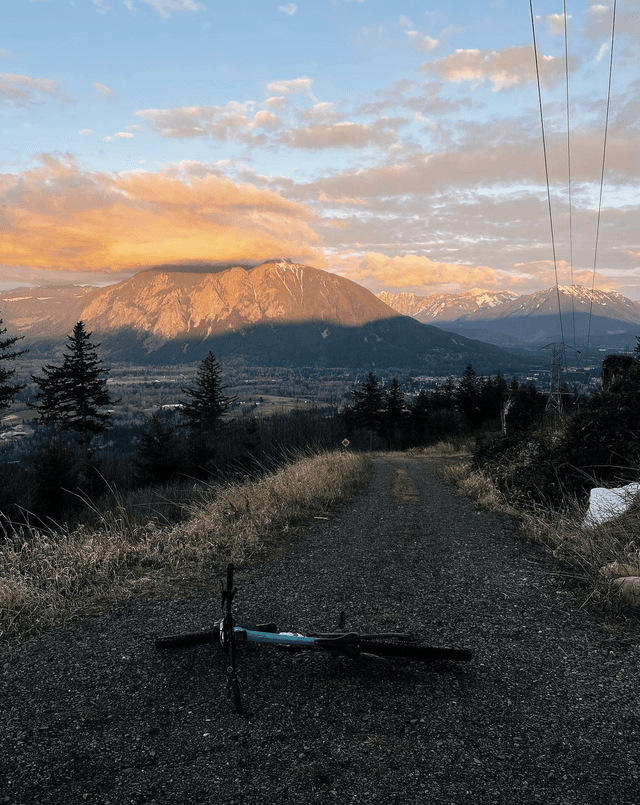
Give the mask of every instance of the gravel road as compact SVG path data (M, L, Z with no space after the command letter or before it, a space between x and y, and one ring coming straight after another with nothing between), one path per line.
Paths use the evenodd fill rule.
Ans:
M472 663L360 662L318 654L289 654L266 648L239 657L245 716L236 716L224 696L224 658L217 647L203 646L172 652L157 652L153 636L196 630L218 619L219 597L163 602L121 602L102 615L81 619L0 652L0 802L27 805L86 803L241 804L297 802L384 803L599 805L636 805L640 800L640 712L638 671L640 633L609 631L558 587L543 551L520 540L509 524L473 509L446 484L430 475L421 460L390 456L376 459L372 481L350 504L327 520L319 520L286 553L261 565L238 568L236 611L240 624L274 620L281 628L336 629L341 609L347 612L347 627L354 630L409 630L433 645L472 648Z

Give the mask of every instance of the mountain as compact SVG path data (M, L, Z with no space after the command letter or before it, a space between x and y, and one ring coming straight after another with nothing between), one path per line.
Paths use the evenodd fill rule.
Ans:
M504 347L523 346L535 348L553 341L563 340L569 344L575 343L582 349L588 341L593 348L625 349L628 345L635 346L635 335L640 333L640 305L614 291L592 290L580 285L554 287L527 295L517 295L512 292L502 292L509 296L501 300L498 293L473 291L466 294L443 295L440 307L424 303L436 297L416 297L413 316L423 322L427 321L437 324L448 331L459 333ZM403 298L397 300L378 294L382 298L399 311L405 312L409 301L406 294L395 295ZM469 308L474 301L478 302L475 310L466 310L458 316L453 315L457 309ZM559 300L563 326L557 307Z
M334 274L286 260L270 260L248 270L236 266L219 273L193 273L184 271L168 271L164 268L147 270L104 291L92 299L83 311L83 318L91 329L106 331L126 327L145 331L164 338L205 337L259 323L276 322L326 321L352 326L396 316L395 312L360 285Z
M518 298L518 294L511 291L489 291L474 289L467 292L456 294L436 294L428 296L420 296L410 293L393 294L386 292L377 293L378 298L397 311L405 315L409 315L424 323L436 323L454 321L463 316L471 314L500 304Z
M28 289L0 294L0 310L9 333L27 336L36 355L55 348L52 340L43 343L44 336L54 336L58 343L79 319L100 339L103 353L111 359L159 363L198 361L211 349L219 357L235 357L248 365L385 367L412 368L431 373L459 372L470 360L478 371L515 370L522 368L519 360L492 345L455 335L400 315L364 287L337 275L282 259L270 260L252 268L203 266L161 266L148 269L107 288L75 288L53 289Z

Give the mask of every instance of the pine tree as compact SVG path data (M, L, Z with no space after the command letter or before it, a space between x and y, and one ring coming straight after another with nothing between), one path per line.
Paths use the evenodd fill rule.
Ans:
M382 404L382 409L380 418L381 422L381 429L385 437L390 440L391 446L395 449L400 449L408 412L406 403L397 378L393 378L388 391L384 396Z
M134 460L135 476L138 482L144 484L164 484L169 482L178 474L186 469L180 450L180 446L177 438L178 430L173 420L173 412L156 411L148 418L147 423L140 436L137 453Z
M0 365L0 411L6 410L11 404L13 397L25 386L15 385L8 383L15 373L15 369L9 369ZM10 337L2 338L7 332L6 328L0 328L0 361L11 361L23 354L23 352L9 351L21 337ZM0 318L0 327L3 322Z
M480 423L481 412L480 405L480 392L478 379L471 363L468 363L462 375L454 394L457 404L458 409L467 421L471 428L477 427Z
M223 416L238 397L228 396L223 393L228 387L221 384L221 370L213 352L209 351L199 367L194 388L182 388L181 390L189 399L182 403L182 413L188 419L189 435L189 449L190 457L196 473L204 476L215 474L217 468L214 459L216 448L216 435L221 424Z
M70 431L79 434L85 463L88 458L88 449L92 437L107 430L111 414L100 410L117 402L111 399L106 387L107 369L101 368L102 361L97 358L97 346L90 342L91 333L85 331L84 324L81 320L75 325L60 366L44 365L42 376L31 376L38 389L35 397L36 403L30 403L30 407L38 411L40 422L60 431Z
M428 393L422 388L409 408L409 418L412 435L412 440L414 444L423 444L427 442L427 429L430 424L431 417L433 410L433 395Z
M383 408L384 394L374 373L370 372L365 382L361 383L359 388L354 389L352 393L353 399L353 406L350 410L355 426L367 429L372 433L378 433L380 426L380 420Z
M182 403L182 412L189 422L189 427L193 430L200 432L212 430L219 423L222 417L228 410L237 397L224 395L223 391L228 387L221 384L221 370L213 352L209 351L197 372L195 388L181 388L182 393L187 395L188 401Z

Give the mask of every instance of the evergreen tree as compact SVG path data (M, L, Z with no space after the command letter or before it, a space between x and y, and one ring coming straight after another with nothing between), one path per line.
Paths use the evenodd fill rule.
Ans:
M101 368L102 361L97 358L97 346L90 342L91 333L86 332L83 321L79 321L73 328L61 366L44 365L42 376L31 376L38 389L35 398L36 402L28 405L39 412L39 422L60 431L70 431L79 434L85 465L88 459L88 449L92 437L107 430L111 414L100 410L117 402L111 399L106 387L107 369Z
M9 382L15 373L15 369L8 369L0 364L0 411L6 410L10 405L13 398L24 386L11 385ZM11 361L23 354L23 352L9 351L21 337L10 337L2 338L7 332L6 328L0 328L0 361ZM0 318L0 327L3 322Z
M421 389L416 398L409 407L409 419L413 443L417 445L427 443L427 430L430 426L431 416L433 409L432 395L428 394L424 389Z
M453 409L454 405L454 390L452 378L450 376L443 384L438 383L435 390L431 396L432 407L436 410L446 410Z
M477 376L470 362L468 363L461 377L459 384L455 390L454 394L458 409L465 418L472 429L479 425L481 420L480 391Z
M189 453L196 473L205 476L216 473L214 458L216 447L216 435L223 416L238 397L228 396L223 393L228 387L221 384L221 370L213 352L209 351L199 367L194 388L181 388L182 392L187 396L188 400L182 403L182 413L188 419L189 435Z
M391 442L391 446L395 449L400 449L408 412L404 396L400 389L399 383L397 379L393 377L388 392L383 396L380 418L381 433Z
M481 421L497 419L500 417L502 403L508 391L508 386L502 374L498 371L495 378L489 377L480 384L480 407Z
M182 388L181 390L189 399L182 403L182 412L189 422L189 429L200 432L208 431L216 426L235 400L237 396L226 396L222 393L228 387L221 384L221 370L213 352L209 351L197 372L195 388Z
M181 472L185 470L184 462L180 453L177 438L177 429L173 420L173 413L168 414L164 411L155 411L148 420L140 436L137 453L134 462L136 479L143 484L166 484Z
M372 433L379 433L381 417L385 396L374 373L370 372L365 382L361 383L359 388L354 389L352 393L353 399L353 405L351 409L352 420L356 427L367 429Z

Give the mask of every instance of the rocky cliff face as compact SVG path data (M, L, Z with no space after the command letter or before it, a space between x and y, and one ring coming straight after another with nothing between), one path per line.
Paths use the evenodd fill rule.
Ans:
M393 317L399 315L364 288L348 280L321 270L283 260L271 260L248 270L237 266L218 273L189 272L186 268L176 272L159 268L145 271L96 295L82 311L82 318L92 330L105 331L123 328L142 330L164 338L186 337L205 337L259 323L276 323L318 320L356 326L371 321Z

